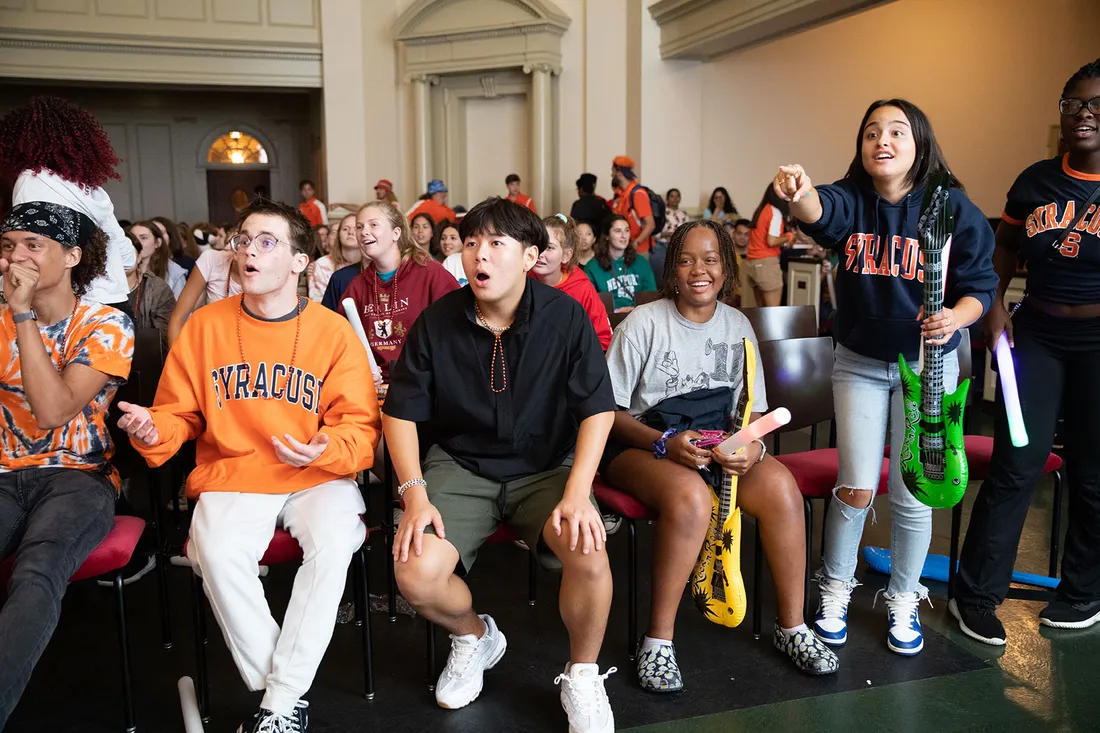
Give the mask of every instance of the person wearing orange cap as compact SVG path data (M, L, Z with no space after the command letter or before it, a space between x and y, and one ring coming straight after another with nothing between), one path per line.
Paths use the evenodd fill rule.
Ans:
M385 201L391 204L396 208L400 209L400 205L397 197L394 192L394 185L390 180L382 178L378 181L374 188L376 200L381 201ZM357 213L362 206L361 204L339 203L333 203L328 206L330 210L341 208L353 213Z
M631 242L637 251L647 257L652 244L652 234L656 228L654 214L647 191L638 182L633 159L628 156L621 155L614 158L611 172L612 182L615 189L615 195L611 203L612 212L626 218L630 226Z

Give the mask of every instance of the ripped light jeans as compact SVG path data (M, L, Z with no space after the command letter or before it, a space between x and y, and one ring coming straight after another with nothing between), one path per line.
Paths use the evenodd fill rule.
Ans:
M891 449L888 489L892 520L891 535L892 570L886 596L914 592L925 598L928 591L919 581L930 543L932 510L912 496L905 487L900 472L900 451L905 431L899 364L862 356L838 344L834 354L833 389L837 428L838 480L828 512L825 529L824 576L847 583L854 582L860 542L867 514L872 507L855 508L836 497L837 487L877 491L888 428ZM944 353L943 368L944 388L954 392L959 374L957 353Z

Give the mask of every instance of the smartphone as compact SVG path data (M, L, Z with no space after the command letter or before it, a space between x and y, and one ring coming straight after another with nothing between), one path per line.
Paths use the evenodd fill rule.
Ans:
M721 443L727 435L724 431L707 430L699 431L703 437L691 442L695 447L702 448L711 448Z

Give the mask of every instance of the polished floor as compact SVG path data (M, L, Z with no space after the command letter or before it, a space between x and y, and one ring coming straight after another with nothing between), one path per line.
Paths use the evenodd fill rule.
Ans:
M917 659L900 659L885 649L885 609L871 607L874 593L886 580L861 564L859 575L865 585L854 596L849 643L841 652L842 671L835 678L813 679L798 675L770 645L766 620L763 639L752 639L749 619L735 631L709 625L685 600L676 639L688 690L669 699L639 692L625 653L625 544L622 533L610 545L617 592L601 664L620 668L607 684L621 730L654 732L751 731L1100 731L1100 629L1076 632L1039 629L1036 618L1042 603L1009 600L1000 611L1010 638L1002 650L978 644L961 635L947 612L944 585L930 583L933 607L921 606L928 646ZM509 652L500 666L487 675L484 696L464 711L450 712L437 709L425 685L424 624L404 615L391 625L383 615L373 615L378 696L372 703L362 700L357 628L339 625L310 697L315 712L312 731L565 731L553 681L565 657L564 637L554 601L555 576L539 573L539 600L533 608L526 603L526 565L523 552L507 545L487 548L470 580L480 607L494 614L509 637ZM113 617L108 591L84 584L73 588L66 599L60 626L7 730L11 733L104 733L121 730ZM174 681L193 670L187 570L171 567L174 649L161 650L152 577L131 588L129 595L139 731L183 731ZM214 628L210 639L213 721L207 731L232 731L258 700L244 689ZM1047 480L1036 490L1016 568L1045 573L1050 526L1051 486ZM866 526L866 544L889 545L889 507L882 496L876 524ZM267 582L275 606L284 604L293 569L275 567ZM950 514L936 513L932 551L947 554ZM379 552L374 552L373 592L383 591ZM784 438L784 451L805 449L807 438ZM649 530L640 528L640 558L647 563ZM766 591L764 619L773 618L771 588ZM441 632L437 639L441 665L447 641ZM746 522L745 553L751 549L751 522ZM752 564L746 554L741 562L748 582ZM647 583L642 569L643 624ZM971 485L966 507L978 487Z

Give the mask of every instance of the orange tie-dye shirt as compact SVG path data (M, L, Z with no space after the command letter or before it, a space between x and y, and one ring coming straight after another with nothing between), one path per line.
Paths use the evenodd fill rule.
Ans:
M0 406L2 412L0 470L8 471L32 467L58 467L107 472L115 487L120 487L118 474L109 463L114 447L106 426L107 411L117 389L129 375L134 345L133 325L129 317L114 308L92 303L81 303L73 316L39 329L49 357L56 365L82 364L110 376L105 385L84 409L63 427L45 431L38 427L24 391L13 315L9 305L0 305ZM64 355L56 352L64 340ZM71 318L77 319L70 333Z

